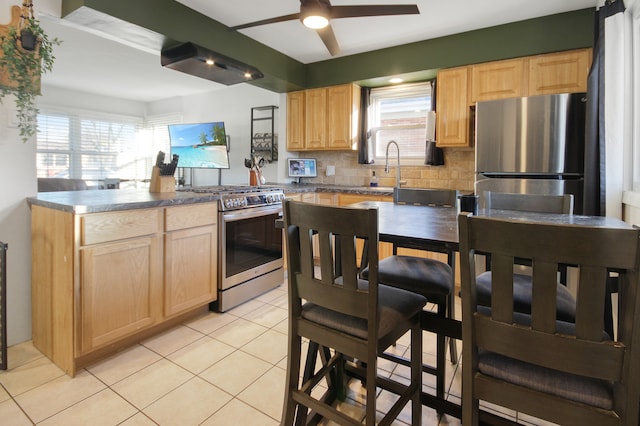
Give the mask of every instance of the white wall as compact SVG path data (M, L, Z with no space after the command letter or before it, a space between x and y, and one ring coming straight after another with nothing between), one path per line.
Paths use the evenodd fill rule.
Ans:
M35 138L23 144L17 128L9 122L14 121L15 111L12 98L2 100L0 107L0 155L3 165L0 169L0 193L2 197L0 204L0 240L8 244L7 259L7 338L9 345L31 339L31 273L30 211L26 202L26 197L36 194Z
M280 101L280 95L276 93L247 84L239 84L204 94L186 97L182 98L182 109L184 122L224 121L226 133L230 136L230 169L221 170L221 184L249 184L249 171L244 165L244 158L250 158L251 128L251 108L255 107L273 105L278 106ZM214 185L218 184L218 170L195 170L193 186ZM263 169L263 175L267 181L274 182L278 180L277 164L267 164ZM276 119L277 123L284 122L286 118L279 107Z

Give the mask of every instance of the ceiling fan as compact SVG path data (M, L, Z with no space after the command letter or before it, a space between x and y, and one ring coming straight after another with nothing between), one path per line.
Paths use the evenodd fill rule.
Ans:
M418 14L420 13L417 5L412 5L406 4L400 5L364 5L342 6L332 6L328 0L300 0L300 12L273 18L266 19L231 27L230 30L238 30L268 24L300 19L304 25L310 28L315 29L332 56L337 54L341 51L336 38L329 22L331 19L376 16L395 15Z

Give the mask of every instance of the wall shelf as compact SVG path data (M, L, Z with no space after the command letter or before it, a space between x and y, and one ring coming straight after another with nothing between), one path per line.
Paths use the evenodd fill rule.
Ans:
M277 135L275 131L276 127L276 115L277 106L263 106L251 108L251 155L261 157L267 162L277 161L278 157L278 146Z

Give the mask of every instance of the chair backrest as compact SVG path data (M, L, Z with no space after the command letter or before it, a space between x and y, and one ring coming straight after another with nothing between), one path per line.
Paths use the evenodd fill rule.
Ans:
M88 190L88 187L85 181L81 179L55 178L38 178L38 192L45 192L68 191Z
M378 209L368 209L328 206L285 200L283 209L287 246L287 259L291 315L298 317L301 307L301 299L343 314L368 319L370 324L377 324L378 314L377 309L378 285L363 286L358 277L356 238L363 239L368 243L369 282L378 283ZM340 245L339 253L335 249L334 239L339 239ZM336 262L340 262L341 276L336 273ZM317 271L314 262L319 257L320 267ZM377 336L376 331L368 336L374 340Z
M572 214L574 209L573 206L573 195L569 194L558 195L540 194L530 194L508 193L488 191L483 191L484 209L513 210L546 213Z
M439 189L404 188L394 188L394 203L399 204L427 205L436 206L441 206L456 207L456 201L459 192L457 190Z
M640 392L640 354L634 346L640 344L640 299L638 295L640 255L640 231L629 227L612 228L523 222L459 214L459 224L463 318L463 357L468 372L463 371L463 381L476 381L478 348L528 363L576 375L613 382L614 409L637 415ZM556 321L556 276L559 263L579 265L575 326L568 327ZM514 258L530 259L532 264L532 298L531 315L525 317L527 324L523 326L522 315L513 312L513 272ZM604 304L608 274L611 270L619 272L622 285L620 299L617 342L609 341L604 331ZM491 315L477 308L475 252L488 253L492 256ZM533 395L525 406L544 406L545 402L536 401ZM570 413L578 404L568 404L566 416ZM637 417L635 421L623 424L637 424Z

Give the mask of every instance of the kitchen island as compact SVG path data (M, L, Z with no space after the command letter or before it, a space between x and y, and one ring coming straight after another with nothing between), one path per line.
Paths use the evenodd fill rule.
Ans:
M174 193L150 193L146 190L95 190L41 193L27 199L32 212L32 334L34 346L72 377L81 368L207 310L210 303L217 300L218 270L218 195L210 192L195 192L182 188ZM318 193L392 196L391 188L369 188L303 184L299 185L276 185L288 194L303 193Z
M43 193L28 199L32 212L32 333L34 346L72 377L81 368L208 309L208 304L217 298L217 199L216 195L179 192L172 194L152 194L145 190L83 191Z

